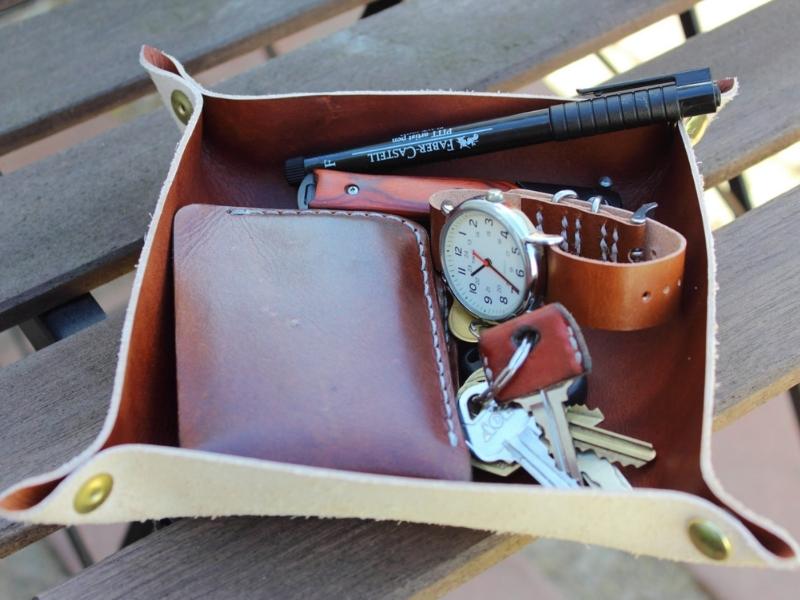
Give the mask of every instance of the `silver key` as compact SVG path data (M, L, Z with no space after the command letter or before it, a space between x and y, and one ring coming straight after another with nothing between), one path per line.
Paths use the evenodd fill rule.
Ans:
M532 411L537 420L544 428L546 437L550 441L556 465L575 479L580 479L581 475L567 417L565 404L568 400L568 389L574 380L570 379L548 389L542 390L531 396L514 401Z
M580 483L558 468L541 439L541 431L536 425L535 420L531 416L529 426L517 436L513 436L505 442L507 447L518 463L544 487L569 488L580 488ZM510 410L525 410L516 408Z
M577 454L578 464L585 481L589 487L602 489L608 491L630 491L632 487L620 470L605 458L601 458L591 451L579 451Z
M526 409L516 406L500 407L493 401L486 404L477 414L473 414L470 404L471 399L481 394L487 387L487 382L479 383L463 388L458 400L459 411L468 447L479 460L489 463L499 461L519 464L544 487L575 488L579 487L579 483L557 467L540 437L541 431Z

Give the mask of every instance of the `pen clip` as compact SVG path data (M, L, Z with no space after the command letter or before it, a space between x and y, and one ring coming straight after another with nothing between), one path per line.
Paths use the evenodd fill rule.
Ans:
M582 88L577 90L578 94L583 96L588 95L600 96L604 94L647 87L673 84L679 87L704 83L709 83L713 81L710 68L702 68L653 77L608 84L587 88Z

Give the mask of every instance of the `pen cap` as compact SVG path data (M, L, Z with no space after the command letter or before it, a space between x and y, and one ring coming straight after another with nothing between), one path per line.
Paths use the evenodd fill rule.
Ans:
M301 183L306 174L305 166L304 163L305 161L303 157L296 157L288 159L285 163L284 171L287 181L292 185L297 185Z
M580 101L551 106L549 110L553 136L557 141L663 122L675 122L683 117L715 111L720 101L720 91L714 81L684 86L669 85L605 95Z
M680 111L682 117L687 117L715 112L721 103L721 92L718 85L712 81L702 83L693 85L678 87L678 92Z

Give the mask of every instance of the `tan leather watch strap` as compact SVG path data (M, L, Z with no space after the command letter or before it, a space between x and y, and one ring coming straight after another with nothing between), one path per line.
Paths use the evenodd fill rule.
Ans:
M499 402L510 401L588 372L591 366L588 350L579 328L570 314L561 304L553 303L484 330L479 337L479 349L484 365L484 370L490 387L494 388L494 379L510 361L524 335L533 335L534 344L528 356L511 379L502 388L493 390L493 397Z
M595 214L585 202L566 200L556 203L551 195L523 190L514 190L504 194L508 202L519 206L535 226L546 233L563 235L565 242L561 247L554 246L547 249L546 302L562 302L582 326L610 330L635 330L656 326L669 320L679 310L686 244L686 240L680 233L652 219L646 219L644 223L633 223L631 211L604 206ZM440 206L445 200L455 206L468 199L482 194L481 190L449 190L431 196L431 237L436 268L441 270L438 253L440 232L445 219Z

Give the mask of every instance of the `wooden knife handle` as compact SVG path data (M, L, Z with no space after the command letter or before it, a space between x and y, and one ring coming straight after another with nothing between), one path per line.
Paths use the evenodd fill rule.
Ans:
M364 174L320 169L314 171L316 189L314 197L308 205L312 209L359 210L390 213L407 217L426 220L429 215L429 198L433 193L444 190L461 188L472 189L489 189L496 188L505 191L518 186L508 181L430 177L370 175Z

